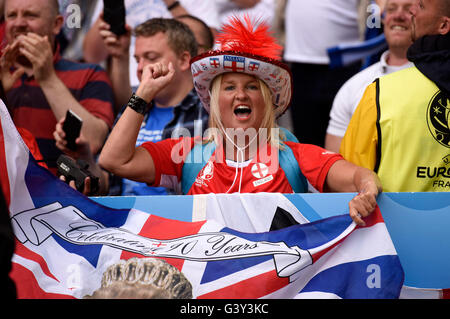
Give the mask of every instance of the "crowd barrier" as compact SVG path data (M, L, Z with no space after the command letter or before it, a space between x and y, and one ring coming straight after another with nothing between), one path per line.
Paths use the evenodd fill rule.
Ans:
M382 193L378 198L378 203L387 227L405 272L404 286L437 289L450 288L450 193ZM195 196L148 196L126 197L90 197L95 201L103 205L113 208L133 208L163 217L184 221L192 221L199 220L198 212L204 210L207 203L204 199L206 195L197 195ZM285 194L284 197L297 208L306 219L312 221L337 215L348 213L348 202L356 194L350 193L334 193L332 194Z

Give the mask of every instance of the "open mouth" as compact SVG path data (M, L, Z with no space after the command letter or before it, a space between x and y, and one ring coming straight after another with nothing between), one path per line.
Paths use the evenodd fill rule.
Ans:
M234 109L234 113L238 118L245 119L249 117L252 111L250 107L248 106L243 105L239 105Z
M393 25L392 27L391 25L391 30L398 31L404 31L408 30L408 28L404 26L398 25Z

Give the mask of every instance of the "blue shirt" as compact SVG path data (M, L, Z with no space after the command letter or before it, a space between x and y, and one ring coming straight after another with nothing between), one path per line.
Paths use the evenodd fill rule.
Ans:
M161 108L154 106L146 117L145 117L140 129L136 143L136 148L146 141L156 142L161 140L163 130L168 123L173 119L173 107ZM146 183L142 183L126 179L122 179L122 190L121 195L123 196L130 195L128 196L143 195L166 195L167 193L166 188L162 187L149 187Z
M191 136L196 136L203 133L208 127L208 123L209 115L203 107L194 88L192 89L178 105L170 108L158 108L153 106L145 116L138 137L136 145L138 146L147 140L153 142L170 138L177 128L185 128L190 131ZM110 179L110 187L109 196L124 195L136 196L139 195L162 195L169 194L170 190L155 187L151 187L144 183L138 183L133 181L125 180L117 176L111 174ZM120 117L123 111L117 115L116 122ZM180 136L175 134L175 138Z

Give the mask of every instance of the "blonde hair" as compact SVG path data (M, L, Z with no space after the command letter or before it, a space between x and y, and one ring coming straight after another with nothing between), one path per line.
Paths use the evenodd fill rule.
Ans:
M282 140L286 140L284 133L277 127L271 91L265 83L265 82L257 78L260 85L262 97L265 103L265 115L262 121L260 129L267 129L267 143L278 148L283 149L283 144ZM225 129L222 123L219 105L219 100L220 90L223 74L213 79L211 86L210 93L209 129L206 136L206 142L215 141L216 145L220 143L220 136L221 128Z

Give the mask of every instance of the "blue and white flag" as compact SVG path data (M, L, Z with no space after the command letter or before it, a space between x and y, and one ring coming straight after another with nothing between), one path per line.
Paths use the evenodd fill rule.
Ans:
M366 227L357 227L347 214L267 232L249 233L237 231L213 219L190 222L167 219L153 214L150 206L146 212L134 209L114 209L102 206L74 190L36 163L17 131L3 103L0 105L0 181L8 203L11 220L17 241L11 276L15 282L19 298L85 298L120 284L124 290L156 288L169 291L169 296L177 298L250 298L398 298L403 284L404 273L378 208L366 221Z
M327 51L330 61L330 68L337 68L349 65L358 61L361 61L372 56L380 53L384 51L388 48L384 34L380 34L380 35L362 42L354 43L347 43L338 45L334 47L328 48ZM363 69L364 68L377 61L372 61L367 65L363 65Z

